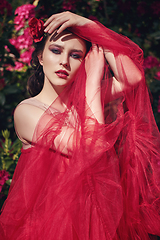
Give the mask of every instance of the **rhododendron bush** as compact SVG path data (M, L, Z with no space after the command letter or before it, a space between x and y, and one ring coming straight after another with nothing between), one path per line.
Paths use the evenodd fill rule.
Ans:
M160 47L160 4L159 0L152 1L148 0L144 1L118 0L119 1L109 0L43 0L27 1L23 1L23 4L19 4L21 0L4 0L0 2L0 107L0 131L8 129L10 133L10 137L3 131L0 136L1 140L0 151L1 162L0 163L0 197L3 202L7 194L8 188L6 187L10 182L20 151L21 146L17 139L13 125L13 112L16 105L22 100L28 96L26 86L27 80L31 72L30 61L33 50L32 43L28 28L29 19L35 16L44 20L49 16L55 13L68 10L84 16L94 20L98 20L107 27L115 31L128 37L138 44L144 50L144 69L150 93L153 110L158 127L160 128ZM10 143L7 151L5 148L7 141Z

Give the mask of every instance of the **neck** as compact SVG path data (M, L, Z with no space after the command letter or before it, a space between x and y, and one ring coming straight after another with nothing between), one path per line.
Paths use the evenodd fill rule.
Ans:
M42 91L35 97L39 100L44 103L48 105L51 105L61 93L64 89L64 87L56 87L52 85L49 81L44 81L44 85Z

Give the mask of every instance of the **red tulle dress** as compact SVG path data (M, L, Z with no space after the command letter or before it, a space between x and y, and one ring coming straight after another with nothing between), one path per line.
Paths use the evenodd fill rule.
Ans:
M102 82L101 92L105 123L101 124L97 122L86 103L85 94L85 84L86 78L85 67L83 62L71 86L67 88L63 94L53 102L51 106L45 106L45 110L36 127L30 148L23 149L14 174L8 197L4 205L0 219L0 240L7 240L120 240L148 240L160 235L160 135L153 116L147 87L145 81L143 70L143 54L141 49L126 37L121 36L98 23L85 25L84 27L74 27L70 30L81 37L89 41L100 45L114 53L118 70L123 76L121 80L125 87L122 95L114 100L110 101L111 93L111 71L106 61L105 72ZM134 85L129 83L123 63L119 57L120 54L128 56L141 71L143 78ZM69 150L67 155L63 153L61 143L55 147L55 138L66 128L66 135L71 129L71 135L68 139ZM67 107L62 108L60 103L66 93L68 97ZM61 141L62 143L66 136L64 131ZM35 104L32 100L29 104Z

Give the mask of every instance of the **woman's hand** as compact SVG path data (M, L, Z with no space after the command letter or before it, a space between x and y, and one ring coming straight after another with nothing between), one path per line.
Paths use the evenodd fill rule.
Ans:
M45 23L44 26L46 27L44 31L50 33L50 34L55 30L58 28L57 33L61 33L64 30L69 27L76 26L82 26L92 21L86 18L75 14L68 11L66 12L64 12L52 15Z
M88 81L90 85L92 82L92 85L99 86L103 77L104 71L104 67L105 61L103 49L102 47L95 45L97 44L92 44L92 47L90 51L87 55L85 59L85 67L87 78L87 83Z

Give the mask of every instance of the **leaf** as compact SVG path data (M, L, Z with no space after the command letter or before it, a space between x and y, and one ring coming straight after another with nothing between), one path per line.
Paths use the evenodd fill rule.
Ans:
M11 65L11 66L15 66L15 64L12 58L7 56L5 58L5 63Z
M7 129L3 131L2 132L2 136L6 139L8 139L10 137L10 133Z
M152 37L158 40L160 39L160 31L155 31L157 32L153 32L152 34L149 35Z
M10 186L10 185L12 181L12 179L8 179L6 182L6 184Z
M2 139L0 139L0 149L3 149L4 147L4 141L3 143Z
M3 105L5 104L6 100L5 96L3 92L0 92L0 105L4 106Z
M18 57L19 59L20 55L16 48L8 41L6 45L7 45L11 52L12 53L14 54L17 59Z
M8 140L5 145L8 149L9 150L10 150L12 142L11 139L8 139Z
M17 85L10 85L12 86L8 86L4 89L4 93L7 95L12 94L19 93L19 89L18 89Z
M11 158L6 160L5 158L5 162L6 170L8 170L13 163L13 160Z
M13 142L12 147L11 153L13 154L18 153L19 153L22 146L22 142L18 139L17 139Z

